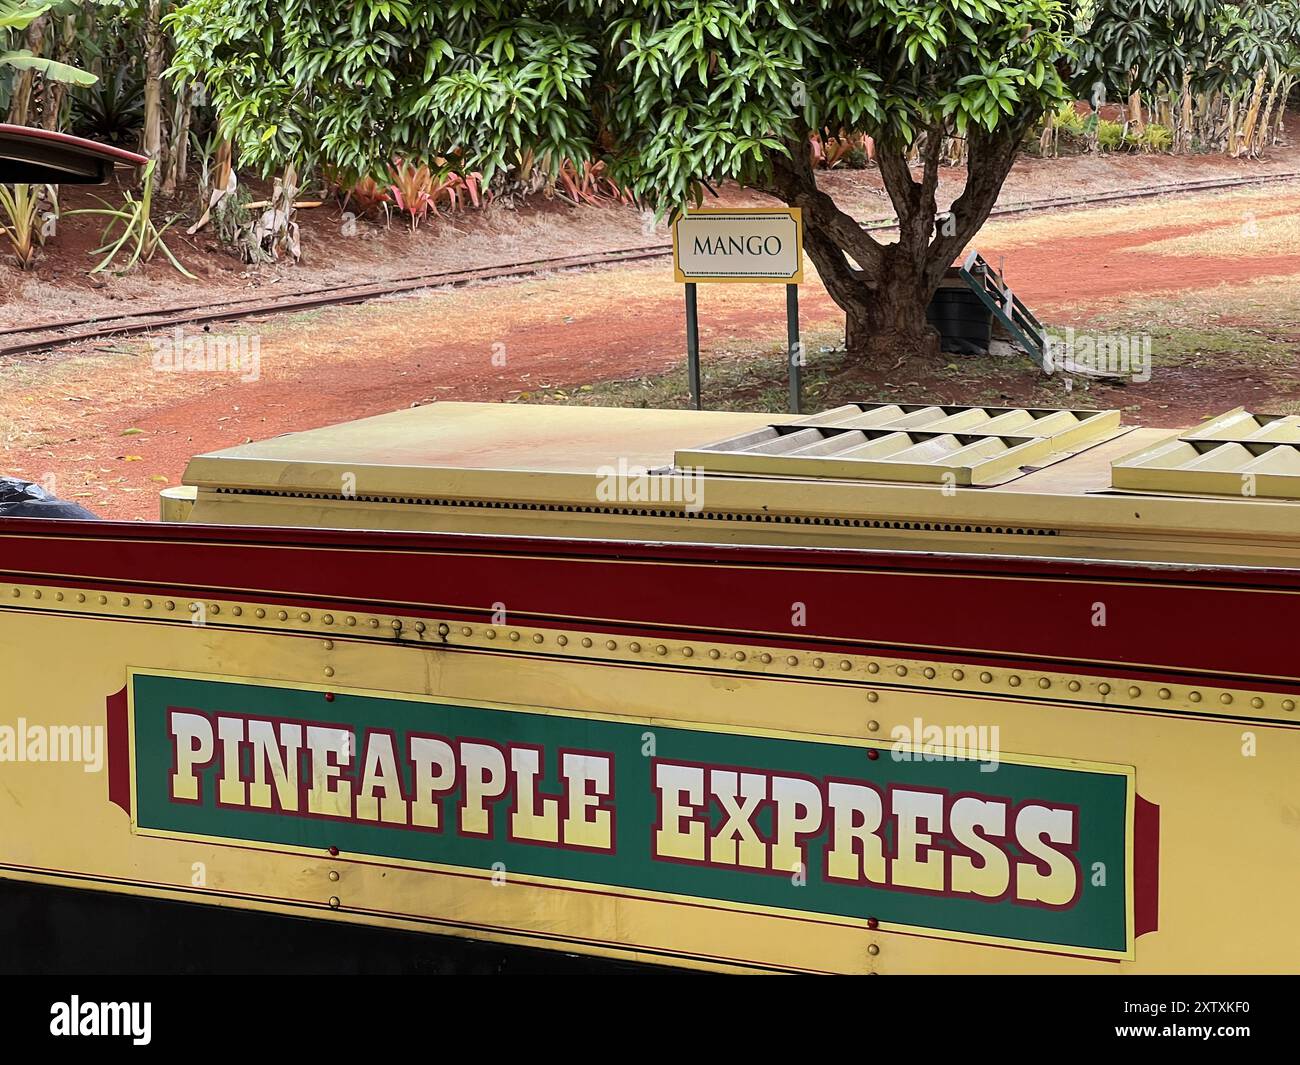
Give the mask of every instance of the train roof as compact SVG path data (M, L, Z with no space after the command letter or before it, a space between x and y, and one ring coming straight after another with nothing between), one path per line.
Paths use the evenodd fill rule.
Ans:
M107 181L116 166L139 167L148 163L148 158L130 151L61 132L0 122L0 183L100 184Z
M1300 417L1234 410L1184 430L1126 427L1118 411L862 402L806 416L571 406L441 402L196 456L183 477L196 501L188 520L223 523L414 529L593 537L994 552L1243 564L1300 563Z

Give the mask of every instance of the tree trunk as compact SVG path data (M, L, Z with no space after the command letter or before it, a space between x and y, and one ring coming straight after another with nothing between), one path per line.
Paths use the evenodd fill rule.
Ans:
M49 130L57 130L69 86L64 82L47 82L48 98L42 124ZM76 16L71 14L64 17L62 36L55 57L57 62L72 63L74 58L73 54L76 42Z
M9 114L9 123L27 126L35 84L36 71L30 69L21 71L15 79ZM27 25L25 36L25 46L34 56L42 56L46 29L49 22L49 16L43 14Z
M1193 148L1193 112L1190 85L1190 74L1184 73L1180 98L1178 136L1175 143L1175 151L1181 153L1189 153Z
M1285 123L1287 102L1295 79L1288 76L1283 79L1278 98L1278 105L1273 128L1271 143L1275 144L1280 143L1283 137Z
M1146 123L1143 113L1141 91L1134 91L1130 96L1128 102L1128 117L1134 128L1139 134L1144 131Z
M1263 114L1259 121L1256 133L1255 153L1262 155L1267 148L1271 146L1271 129L1272 115L1276 102L1281 79L1280 76L1274 79L1269 91Z
M935 293L899 255L892 255L887 270L888 283L868 287L865 283L843 306L846 314L846 351L868 359L895 359L914 356L939 357L940 336L927 321L926 310Z
M940 128L929 130L920 152L921 176L917 181L906 163L912 146L877 143L876 158L899 223L898 241L887 245L880 244L818 187L805 144L808 130L798 131L786 146L786 154L773 154L771 177L758 187L802 211L805 249L828 293L846 315L846 350L862 358L938 356L940 336L926 321L926 310L947 271L986 221L1028 128L1039 116L1032 113L991 133L971 129L967 143L965 188L946 213L937 218L936 197L943 142Z
M163 44L160 24L162 0L149 0L145 24L146 79L144 97L144 123L142 147L143 154L154 160L159 160L162 152L162 98Z
M1236 154L1255 155L1259 153L1255 150L1256 129L1265 97L1267 69L1261 69L1257 74L1247 107L1247 111Z
M184 181L187 175L189 134L192 110L193 94L191 88L187 85L176 99L176 112L173 117L172 126L173 133L161 189L162 194L169 197L175 194L178 185Z
M98 40L97 33L97 26L96 7L99 0L82 0L82 17L85 36L90 40ZM88 70L98 78L102 77L103 69L102 54L96 50L89 60Z
M1054 113L1049 111L1045 116L1043 130L1040 139L1040 152L1045 157L1051 157L1056 155L1056 148L1057 126Z

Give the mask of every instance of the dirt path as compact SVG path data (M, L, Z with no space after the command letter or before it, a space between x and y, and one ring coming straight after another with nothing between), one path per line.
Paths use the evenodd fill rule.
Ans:
M234 444L440 399L503 400L533 390L664 371L683 359L681 291L663 262L391 299L257 322L218 335L191 330L181 340L239 346L257 359L223 372L164 372L157 364L177 335L17 358L0 367L0 428L6 472L43 482L105 517L151 519L157 515L157 490L179 482L189 456ZM1130 206L998 222L988 227L975 244L993 263L1003 258L1020 297L1053 324L1074 324L1145 294L1206 293L1261 277L1300 275L1288 220L1300 213L1300 183L1249 192L1146 201ZM704 350L713 353L782 342L784 303L780 287L727 285L708 287L700 296ZM805 285L801 304L806 334L833 334L842 327L842 315L816 283ZM1222 253L1178 253L1175 242L1208 233Z
M1068 323L1084 306L1092 313L1117 297L1205 289L1300 272L1300 253L1294 231L1295 212L1300 208L1300 183L1290 183L1273 188L1202 197L1157 199L1123 207L1071 212L989 224L974 243L995 264L1005 256L1005 276L1016 292L1039 314ZM1188 237L1202 237L1204 246L1184 255L1167 253L1161 246Z

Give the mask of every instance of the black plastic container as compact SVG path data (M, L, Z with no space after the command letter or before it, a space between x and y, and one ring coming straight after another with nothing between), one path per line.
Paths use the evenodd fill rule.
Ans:
M927 308L927 321L940 333L942 351L970 355L988 353L992 329L992 313L954 269L944 279Z

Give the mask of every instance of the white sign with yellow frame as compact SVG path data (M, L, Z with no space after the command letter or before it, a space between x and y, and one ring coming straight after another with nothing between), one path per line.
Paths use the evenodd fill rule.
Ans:
M675 281L687 283L732 282L800 284L803 280L802 220L800 208L716 208L684 212L672 225Z

